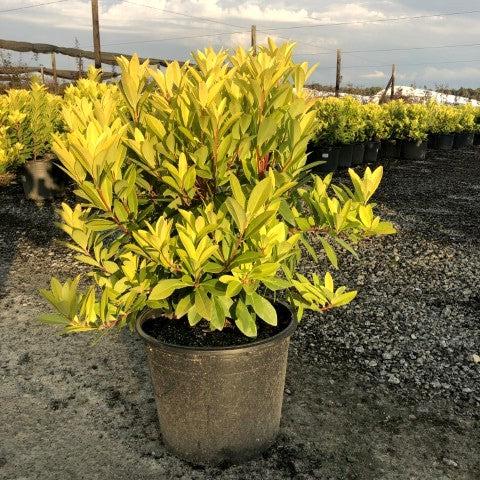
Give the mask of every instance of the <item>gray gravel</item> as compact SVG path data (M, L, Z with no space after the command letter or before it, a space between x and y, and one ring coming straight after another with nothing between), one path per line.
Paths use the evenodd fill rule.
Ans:
M158 434L153 396L141 341L127 332L108 336L93 346L90 336L61 336L35 319L46 307L35 291L46 286L52 273L65 278L79 272L69 252L57 243L52 207L38 208L24 200L18 187L0 190L0 478L11 480L222 479L339 479L429 479L476 480L480 479L479 432L480 363L474 363L480 353L480 299L477 283L479 244L480 154L474 150L429 156L425 162L389 164L378 198L380 210L397 225L400 234L363 243L359 262L344 256L337 279L361 290L354 304L320 318L308 315L293 339L287 381L282 428L278 442L261 458L242 465L220 469L192 467L167 453ZM323 266L305 262L304 271L323 271Z

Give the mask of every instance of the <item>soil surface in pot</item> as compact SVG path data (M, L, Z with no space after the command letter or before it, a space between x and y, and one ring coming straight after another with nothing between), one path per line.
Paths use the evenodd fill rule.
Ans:
M163 342L176 345L192 347L220 347L239 346L267 339L279 333L289 325L289 319L282 315L278 315L278 322L277 326L272 326L259 319L257 322L257 337L251 338L244 336L235 325L228 325L222 330L210 331L208 325L201 323L192 328L186 319L173 320L161 318L156 318L150 319L144 322L143 327L144 332L154 338Z
M55 226L55 203L40 209L25 199L20 185L0 189L0 479L10 480L470 480L480 480L480 364L473 355L480 355L480 296L478 285L480 266L480 150L472 148L448 152L428 152L425 161L390 161L375 199L380 213L397 225L399 234L359 244L359 261L339 251L340 270L332 270L325 259L303 261L298 270L307 275L315 272L321 275L329 268L336 282L359 290L358 298L348 306L324 315L306 314L292 337L280 437L263 456L242 465L196 468L168 453L158 432L158 421L143 339L129 331L107 333L101 339L85 334L67 335L38 323L37 317L48 308L36 291L47 286L54 273L63 280L77 275L81 269L73 254L56 240L63 238ZM333 176L337 182L347 182L345 174Z

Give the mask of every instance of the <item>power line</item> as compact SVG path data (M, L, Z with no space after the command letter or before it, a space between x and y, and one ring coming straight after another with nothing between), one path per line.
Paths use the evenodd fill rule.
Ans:
M38 7L43 6L54 4L56 4L68 1L69 0L55 0L53 1L36 4L29 5L2 10L0 10L0 13L7 13L22 10Z
M321 23L305 25L300 25L285 27L279 27L264 29L270 31L285 30L307 28L328 27L337 26L352 25L376 23L380 23L394 21L405 21L430 18L471 14L480 13L480 10L469 10L471 11L452 12L432 14L426 15L406 16L385 18L359 21L361 20L354 21L330 23ZM307 16L305 17L314 20L323 21L317 17Z
M480 63L480 59L473 60L462 60L450 61L430 62L412 63L396 64L396 66L432 66L444 64L469 63ZM357 65L343 66L342 69L349 69L356 68L360 69L367 68L380 68L391 67L392 64L385 64L381 65L371 65L367 66L363 65ZM328 66L322 68L332 69L337 68L334 66Z
M175 37L168 37L149 40L141 40L124 42L108 43L103 43L104 47L105 46L130 45L143 43L151 43L172 41L177 40L192 39L209 37L213 37L227 35L242 33L249 33L249 31L244 30L242 31L237 31L223 32L212 34L195 35L191 36Z
M405 47L382 49L356 50L342 50L342 53L346 54L355 53L362 53L383 52L406 51L418 50L431 49L450 48L465 47L469 47L480 46L480 43L473 43L469 44L458 44L440 45L432 46L410 47ZM314 52L312 53L302 53L302 55L326 55L326 52Z

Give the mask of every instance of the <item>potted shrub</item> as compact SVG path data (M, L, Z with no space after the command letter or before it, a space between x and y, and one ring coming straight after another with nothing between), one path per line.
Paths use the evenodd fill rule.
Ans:
M336 247L352 251L352 244L364 237L394 233L392 225L377 218L369 201L381 181L382 169L367 170L362 178L351 169L352 188L331 186L332 177L305 176L306 148L315 130L315 104L304 97L303 85L310 72L305 64L293 63L293 44L276 45L271 41L255 55L239 49L233 55L208 49L194 54L194 65L171 63L164 72L150 69L147 62L140 64L137 57L118 59L122 73L120 84L126 110L105 120L103 99L89 100L88 123L79 111L78 127L55 137L54 150L76 186L79 203L74 207L62 204L62 226L78 259L91 267L90 286L82 291L79 278L62 283L52 278L51 288L42 292L57 311L43 316L42 321L64 326L68 332L105 331L127 327L137 330L146 342L163 442L179 456L195 463L210 464L243 460L258 454L273 442L279 427L289 338L306 308L320 313L349 303L357 293L334 285L331 273L307 277L296 272L303 245L315 256L307 237L314 235L331 263L337 267Z
M474 145L480 145L480 107L477 106L475 109L475 128Z
M405 104L403 125L398 135L402 140L402 156L407 159L420 160L426 157L428 132L430 128L430 120L429 109L423 104Z
M455 134L453 148L459 149L468 147L473 145L475 132L477 127L475 119L476 119L476 113L475 108L470 104L460 106L456 107L458 111L457 124L455 130Z
M16 176L16 171L25 159L23 154L24 146L18 142L13 143L11 136L9 133L10 127L6 125L6 118L7 116L11 118L18 117L19 113L17 112L11 112L10 114L5 116L0 113L0 117L2 120L2 126L0 126L0 186L6 186L14 180Z
M402 100L394 100L382 105L384 111L386 138L382 140L379 154L381 158L387 159L390 158L395 159L401 157L401 141L400 137L403 127L403 123L405 116L405 102Z
M366 142L365 143L364 163L377 164L381 141L387 139L389 134L386 126L385 117L385 110L381 105L373 103L368 103L363 106L364 132Z
M352 165L353 146L358 128L356 114L358 114L359 102L351 97L337 98L331 97L325 99L317 100L317 117L318 127L315 139L316 145L325 145L331 148L333 147L338 153L338 166L342 168L348 168Z
M430 125L430 135L432 148L443 150L450 150L453 148L454 138L454 133L457 127L459 112L457 108L449 105L443 105L436 102L429 102L428 107L430 111L431 120Z

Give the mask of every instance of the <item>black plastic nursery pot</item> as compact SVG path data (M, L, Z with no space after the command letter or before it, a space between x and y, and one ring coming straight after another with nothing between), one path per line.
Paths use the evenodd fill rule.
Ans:
M453 148L455 134L451 133L452 134L436 134L431 136L432 143L430 148L441 150L445 150L447 151Z
M401 157L401 143L396 140L392 140L382 140L379 154L380 158L385 159L392 158L396 159Z
M334 172L338 167L338 161L339 151L337 147L326 145L324 146L316 146L314 151L312 154L312 161L319 161L326 162L315 168L320 172L327 173Z
M363 164L364 158L365 148L365 144L363 143L356 143L352 145L352 164L353 166L357 166Z
M380 146L380 142L372 141L368 141L370 142L366 142L364 152L364 163L369 164L376 164L378 161Z
M467 148L473 145L474 139L474 133L462 132L458 133L455 133L454 138L453 148L458 149Z
M402 157L406 159L415 160L424 160L427 152L427 145L428 145L427 141L421 140L402 140Z
M46 158L31 160L26 163L21 178L24 191L26 198L38 202L52 199L63 190L62 183L62 171L53 163L52 159Z
M139 334L146 341L149 366L154 387L156 404L161 433L165 444L176 455L188 461L202 465L216 465L242 462L259 455L273 443L279 431L289 344L290 338L296 327L297 323L288 305L276 302L275 306L280 324L287 326L272 337L233 347L190 347L166 343L151 336L145 332L148 322L173 320L161 320L155 311L149 310L138 318L136 327Z
M480 133L475 133L474 138L474 145L480 145Z
M353 155L353 147L352 143L347 145L341 145L337 147L338 149L338 167L341 168L347 168L351 167L352 163Z

